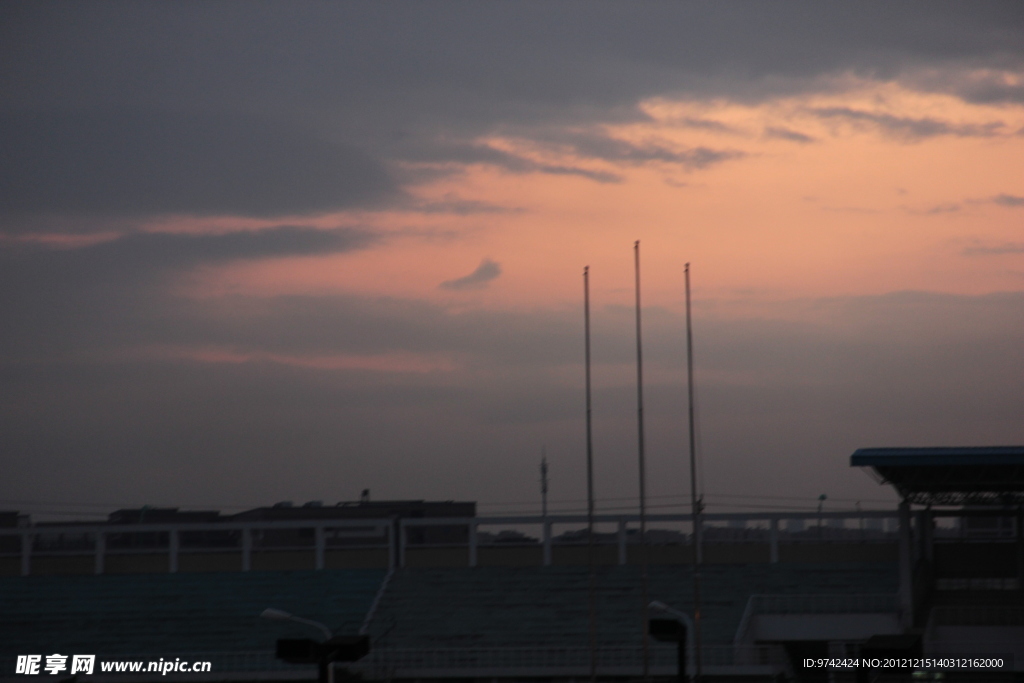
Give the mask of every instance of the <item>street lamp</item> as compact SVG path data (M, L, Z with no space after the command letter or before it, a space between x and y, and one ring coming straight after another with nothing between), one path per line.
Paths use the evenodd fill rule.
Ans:
M334 663L339 661L346 662L358 661L370 651L369 637L365 635L343 636L334 635L327 626L319 622L294 615L276 608L267 608L261 613L260 617L278 621L290 621L312 627L324 634L324 641L318 642L308 639L278 639L276 646L276 656L285 661L297 664L318 664L319 683L333 683Z
M678 663L678 675L680 683L684 683L686 679L686 649L690 650L691 658L696 663L694 656L694 643L693 636L695 632L693 620L689 615L671 607L661 601L653 601L648 604L648 609L652 612L661 613L673 618L671 619L650 619L649 624L649 631L652 636L659 640L677 643ZM699 679L699 672L695 675L694 680Z

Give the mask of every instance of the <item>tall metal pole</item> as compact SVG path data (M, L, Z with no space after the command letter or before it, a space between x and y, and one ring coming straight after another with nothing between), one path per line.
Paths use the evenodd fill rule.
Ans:
M685 264L687 357L689 445L693 534L694 619L695 681L699 681L702 673L701 658L701 623L700 592L701 575L700 570L702 558L701 547L701 513L702 503L697 494L695 423L692 331L691 316L690 273L689 264Z
M584 285L585 356L586 423L587 491L588 539L589 589L589 634L590 656L590 679L592 683L596 681L597 638L596 617L596 579L594 555L594 506L592 420L591 383L590 309L589 302L589 265L583 272Z
M649 593L648 561L646 537L645 458L644 426L643 413L643 380L642 357L640 270L640 243L638 239L634 245L635 285L635 301L637 364L638 431L639 489L639 514L641 550L642 614L643 677L646 681L649 677L649 664L650 654L648 613Z

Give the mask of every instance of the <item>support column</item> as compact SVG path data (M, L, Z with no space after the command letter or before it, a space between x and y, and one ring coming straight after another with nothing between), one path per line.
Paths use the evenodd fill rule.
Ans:
M919 510L912 513L912 530L913 564L916 568L918 564L926 559L926 541L927 537L926 524L927 519L925 510Z
M323 526L317 526L315 529L315 570L323 570L325 563L325 547L326 545L325 530Z
M551 531L551 523L546 521L543 523L543 566L551 566L552 562Z
M22 534L21 541L22 541L21 552L21 566L20 570L22 576L27 576L30 574L31 564L31 554L33 538L31 533L26 532Z
M618 564L622 566L626 565L628 560L627 549L627 525L625 520L620 520L618 523Z
M242 530L242 571L251 571L252 565L252 531L249 527Z
M770 562L774 564L779 562L779 519L773 517L770 521Z
M468 555L469 567L477 567L477 525L474 521L469 524L469 542Z
M912 556L912 544L911 513L910 504L906 499L899 504L899 569L900 583L899 596L901 615L901 626L906 629L913 625L913 600L912 579L913 575Z
M100 575L104 573L105 550L105 533L99 530L95 535L95 555L94 572L96 575Z
M933 513L930 509L923 512L920 517L921 527L920 531L922 538L923 552L923 556L930 566L934 559L934 530L935 518Z
M1017 552L1017 591L1024 589L1024 508L1019 506L1015 520L1015 528Z
M179 566L179 533L177 529L169 531L169 573L177 573Z

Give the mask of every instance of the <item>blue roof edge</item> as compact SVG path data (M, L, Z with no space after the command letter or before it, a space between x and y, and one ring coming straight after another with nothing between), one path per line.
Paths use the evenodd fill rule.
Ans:
M921 467L938 466L1020 465L1024 465L1024 446L991 446L987 447L951 447L865 448L859 449L851 455L850 463L852 467L895 466L917 466Z

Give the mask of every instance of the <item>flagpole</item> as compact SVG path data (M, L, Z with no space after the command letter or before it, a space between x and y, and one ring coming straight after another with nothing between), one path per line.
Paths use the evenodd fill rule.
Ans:
M701 644L701 622L700 593L702 552L701 543L702 539L701 518L702 501L697 496L695 423L693 363L693 351L691 313L690 274L690 263L685 264L687 357L689 442L693 540L694 613L695 673L694 682L699 683L702 673Z
M594 556L594 509L593 464L592 417L591 386L590 304L589 299L589 266L585 266L583 274L584 284L585 359L586 425L586 448L588 540L589 588L589 634L590 656L590 683L596 683L597 642L596 629L596 580Z
M639 514L641 553L642 602L642 623L643 675L644 680L649 680L649 667L650 653L648 616L649 594L648 560L646 538L645 456L643 397L642 336L641 315L640 268L640 240L634 243L636 339L637 360L638 440L639 482Z

